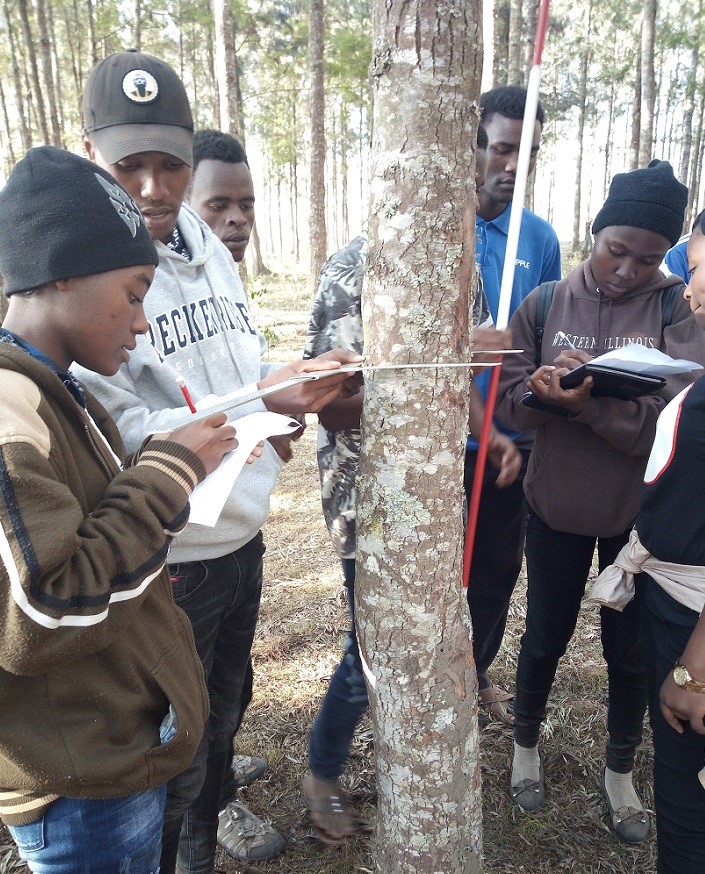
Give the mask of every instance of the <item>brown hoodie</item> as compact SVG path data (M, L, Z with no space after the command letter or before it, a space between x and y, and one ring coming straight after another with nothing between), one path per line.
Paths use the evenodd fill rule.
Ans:
M590 536L609 537L625 531L632 523L639 509L643 476L661 408L685 386L701 375L701 371L673 376L659 393L630 401L607 397L591 398L582 413L565 415L532 410L519 403L536 368L534 326L538 294L534 289L510 319L514 347L524 350L522 354L505 357L499 386L497 416L504 424L519 430L538 429L524 484L525 495L532 510L554 530ZM670 325L661 333L662 316L661 291L675 283L658 271L649 284L617 299L609 299L599 292L587 260L555 286L551 307L546 320L541 352L541 364L551 364L568 345L557 334L564 331L576 347L596 356L634 342L663 351L673 357L693 360L705 365L705 335L696 325L687 302L678 295Z

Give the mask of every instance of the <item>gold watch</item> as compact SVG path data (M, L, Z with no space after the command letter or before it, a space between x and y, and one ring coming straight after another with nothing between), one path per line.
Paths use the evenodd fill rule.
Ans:
M677 686L688 691L705 694L705 682L701 682L697 680L693 679L687 668L679 661L674 666L672 673L673 679Z

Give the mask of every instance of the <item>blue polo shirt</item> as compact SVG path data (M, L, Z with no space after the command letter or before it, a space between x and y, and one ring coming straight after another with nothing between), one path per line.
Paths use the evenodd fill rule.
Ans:
M560 247L556 233L549 223L527 209L523 209L509 315L513 314L527 295L542 282L561 279ZM476 260L481 272L486 299L493 319L496 323L502 275L512 205L508 205L506 209L493 220L487 221L476 215ZM490 375L487 371L477 377L476 383L484 399L488 388ZM476 449L478 445L472 438L468 438L467 448ZM513 436L518 435L505 429L495 419L495 425L503 431Z
M691 274L688 268L687 247L690 237L689 233L679 240L677 244L668 251L665 257L664 261L668 271L667 275L675 275L683 279L686 284L690 284Z

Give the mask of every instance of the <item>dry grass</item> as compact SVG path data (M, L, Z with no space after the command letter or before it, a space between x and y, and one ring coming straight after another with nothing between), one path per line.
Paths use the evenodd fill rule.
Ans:
M350 874L374 871L369 829L341 847L326 846L313 838L298 789L305 768L307 736L331 673L338 661L347 621L339 563L331 547L322 518L315 455L315 425L313 420L297 447L294 460L284 469L272 501L272 513L266 528L265 587L255 648L255 695L237 740L238 751L265 756L269 763L268 775L244 791L244 800L255 812L271 820L286 836L289 845L280 859L255 865L238 865L221 853L217 865L228 872L259 872L263 874ZM585 613L559 672L542 741L547 779L547 804L538 814L524 815L508 800L508 769L512 748L511 730L480 717L486 874L560 872L584 874L648 874L655 871L655 839L633 847L618 842L607 828L607 809L599 788L604 754L606 678L595 613ZM300 355L305 338L308 302L303 284L287 277L285 283L269 278L269 290L256 301L262 307L273 301L272 309L259 311L258 320L277 336L270 349L270 359L285 361ZM343 783L363 820L372 822L376 811L372 732L369 721L364 719L355 741ZM499 684L512 688L522 622L526 588L522 580L515 594L505 643L492 671ZM651 746L647 741L638 756L637 783L650 808Z

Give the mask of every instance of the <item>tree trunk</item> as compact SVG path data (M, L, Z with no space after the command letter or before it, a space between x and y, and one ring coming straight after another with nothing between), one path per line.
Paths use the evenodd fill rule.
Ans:
M54 9L50 3L47 7L47 21L50 44L50 55L52 63L54 86L54 97L57 108L59 136L63 146L63 139L61 133L64 129L64 119L65 109L62 98L64 87L63 89L62 74L54 13Z
M615 110L615 95L616 87L613 79L610 84L610 91L608 115L607 126L607 134L605 138L605 156L603 180L601 201L605 200L607 196L609 183L611 178L610 170L612 151L612 141Z
M704 92L699 103L698 121L695 139L693 143L693 158L691 162L690 175L688 182L689 192L686 216L688 220L686 230L690 229L697 213L698 198L700 186L702 161L705 150L705 139L704 135L705 119L705 94Z
M133 47L141 52L142 48L142 0L134 0L133 15Z
M533 55L535 44L538 15L540 0L527 0L525 21L524 26L524 44L525 48L524 59L524 79L522 84L528 83L529 74L532 66Z
M220 125L221 129L238 137L243 136L240 127L240 111L237 98L237 64L234 34L234 19L230 0L213 0L213 6L215 25L215 56L216 78L218 85Z
M341 215L342 235L344 244L350 239L348 205L348 174L349 170L348 161L348 142L349 108L347 101L343 99L340 112L340 120L341 168Z
M6 149L7 157L7 162L4 169L5 175L9 174L16 161L12 143L12 138L13 130L9 119L6 100L4 90L2 83L2 79L0 79L0 102L2 109L3 119L6 135L7 145Z
M25 101L26 92L23 86L14 28L11 20L8 0L4 0L3 8L10 51L16 109L19 118L22 147L25 152L32 147L32 139L27 111Z
M685 103L683 110L683 120L682 127L683 133L681 158L679 175L680 181L687 182L689 176L692 144L692 130L695 107L695 99L697 76L699 61L699 44L695 43L692 50L690 67L687 74L687 81ZM687 210L685 217L683 231L688 231L690 224L690 216ZM702 12L702 1L699 5L699 12Z
M313 296L321 268L327 257L327 242L325 200L325 157L326 153L325 130L325 93L323 59L324 33L324 15L323 0L311 0L309 42L310 86L310 120L311 142L310 156L309 243L310 262L309 281L311 293Z
M493 86L507 85L509 23L510 16L509 5L509 0L495 0L493 20L494 24L493 33Z
M631 134L629 150L629 170L637 169L639 165L641 120L642 90L642 83L641 74L642 70L641 59L641 47L639 47L636 64L634 94L632 103L631 122Z
M45 107L41 88L34 40L30 24L27 0L19 0L18 5L22 27L23 36L27 53L27 57L29 68L28 73L31 78L32 88L34 92L37 123L44 144L50 144L50 137L47 123Z
M280 168L277 172L276 188L277 200L278 237L279 258L283 254L284 248L282 222L282 209L281 186L282 181Z
M522 0L510 0L509 11L507 85L523 85L524 56L522 35L523 31Z
M256 222L252 229L251 240L252 240L253 264L253 275L271 275L271 270L268 269L263 260L261 252L261 245L258 230Z
M361 461L358 476L356 614L374 725L378 791L375 859L379 874L476 874L482 870L481 811L476 682L467 601L462 587L463 463L467 423L468 371L443 368L366 377ZM474 197L468 196L467 179L473 179L476 110L482 66L479 0L375 0L371 73L373 93L373 141L368 284L363 309L369 362L467 361L469 289L474 261Z
M242 140L244 146L245 128L245 118L242 91L241 82L241 67L237 52L237 47L234 45L235 73L235 100L237 108L237 121L236 130L239 131L239 135Z
M573 232L571 248L573 254L577 253L581 244L582 231L581 216L582 173L584 149L585 147L584 138L587 109L587 85L590 51L592 12L592 3L589 3L585 15L586 19L585 34L581 47L577 102L578 116L578 152L576 164L575 186L573 220Z
M63 20L71 57L71 71L74 96L79 118L82 118L82 89L84 80L82 63L83 53L82 37L78 4L78 0L72 0L73 22L70 17L68 6L63 6Z
M92 66L96 65L98 61L98 49L95 28L95 23L93 5L93 0L86 0L86 4L88 23L88 27L91 55L91 60Z
M645 167L653 157L653 125L655 98L655 80L654 57L656 6L656 0L643 0L643 12L641 42L641 94L639 159L638 166Z
M332 237L335 251L344 244L340 241L338 222L338 143L339 133L337 129L337 115L333 106L330 124L331 129L330 134L330 141L331 145L330 152L330 171L328 179L328 189L329 219L327 226L330 230L332 224Z
M213 35L211 29L208 29L207 46L208 68L212 71L213 83L213 87L211 91L212 99L212 111L214 128L218 130L222 130L220 111L220 92L214 47L213 44Z
M49 119L51 135L51 144L58 148L62 148L61 133L52 64L51 46L46 14L47 0L38 0L35 4L39 40L42 77L49 107Z
M300 258L300 241L298 208L299 204L298 171L298 159L297 161L298 148L292 149L292 184L294 196L293 226L294 248L295 259L298 264ZM298 93L295 89L292 93L292 120L294 143L298 141L297 131L298 129L298 118L297 107Z

